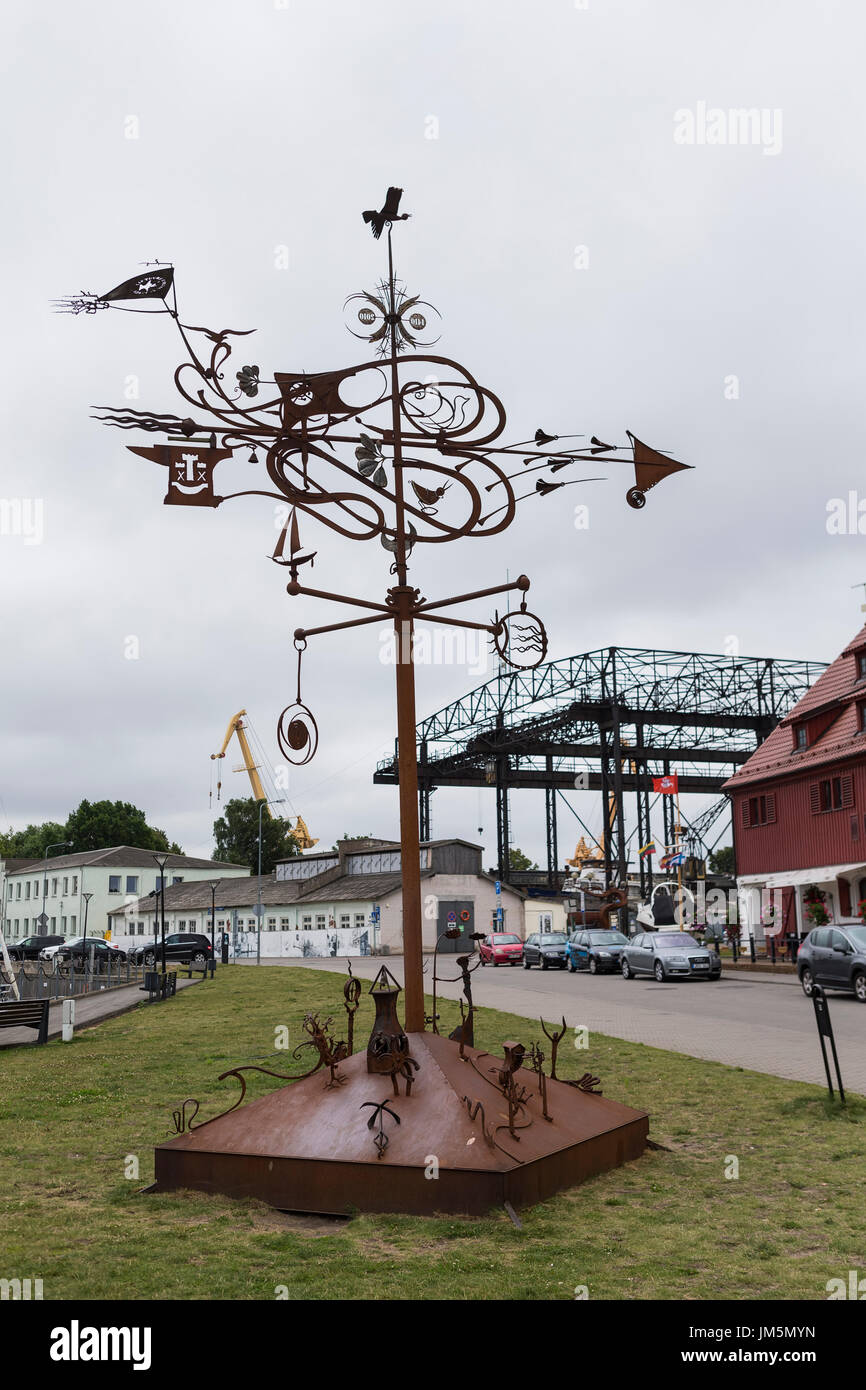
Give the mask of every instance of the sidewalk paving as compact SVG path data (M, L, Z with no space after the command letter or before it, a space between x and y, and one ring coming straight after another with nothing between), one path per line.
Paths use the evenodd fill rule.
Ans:
M75 997L75 1034L83 1027L90 1027L109 1018L128 1012L144 1002L144 994L140 986L136 984L103 990ZM30 1027L0 1030L0 1049L28 1044L37 1045L37 1032ZM60 1037L62 1030L62 1011L63 999L52 1001L49 1013L48 1039ZM177 992L190 985L201 983L198 978L177 979Z

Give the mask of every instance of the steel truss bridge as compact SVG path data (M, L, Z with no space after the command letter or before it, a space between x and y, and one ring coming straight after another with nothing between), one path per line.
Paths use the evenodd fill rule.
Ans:
M681 796L716 793L827 667L820 662L610 647L543 664L532 671L506 670L417 725L421 839L431 839L430 797L437 786L496 787L498 876L513 884L560 887L567 872L560 866L557 839L557 799L576 789L600 791L605 808L612 797L615 810L605 842L605 879L625 882L630 852L625 825L625 794L635 795L637 845L649 841L653 778L676 772ZM524 789L544 790L547 854L547 873L516 872L509 868L511 792ZM724 796L693 822L681 816L691 853L706 854L709 831L728 806ZM381 785L398 783L396 744L394 755L378 763L373 780ZM674 798L662 796L665 844L674 839ZM652 889L652 861L640 860L641 889Z

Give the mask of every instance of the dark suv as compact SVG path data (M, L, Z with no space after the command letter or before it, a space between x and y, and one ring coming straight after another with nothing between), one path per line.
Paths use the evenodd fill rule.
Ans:
M36 960L43 949L50 946L57 946L63 944L65 937L58 935L41 935L28 937L18 942L8 944L8 950L10 958L15 961L30 960Z
M205 935L189 933L172 933L165 936L165 954L167 963L189 963L204 967L212 958L211 939ZM150 967L161 964L162 956L161 939L135 946L129 952L130 961Z
M797 960L798 975L805 994L811 996L814 984L854 993L859 1002L866 1003L866 925L821 927L813 929L804 940L799 949Z

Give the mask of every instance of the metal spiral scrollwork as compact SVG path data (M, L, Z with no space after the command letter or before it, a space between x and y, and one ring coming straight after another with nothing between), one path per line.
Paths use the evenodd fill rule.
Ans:
M280 750L287 761L301 767L311 761L316 752L318 744L318 727L312 712L301 700L301 658L306 645L306 640L295 638L295 646L298 653L297 699L282 711L277 726L277 742Z

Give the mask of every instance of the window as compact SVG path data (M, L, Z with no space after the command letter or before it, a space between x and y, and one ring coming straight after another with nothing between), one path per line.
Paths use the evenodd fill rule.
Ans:
M52 878L52 886L51 895L56 898L58 891L58 878Z
M350 929L351 925L351 915L348 913L342 913L339 920L341 929L346 930Z
M860 652L857 656L857 664L858 678L862 679L866 678L866 652Z
M65 934L67 931L67 920L66 916L61 916L61 933Z
M25 884L25 900L30 900L30 883L28 880Z
M316 930L324 930L327 925L327 921L326 914L322 913L316 913Z
M853 780L850 774L823 779L810 785L810 799L812 814L818 814L853 806Z
M280 924L281 930L287 930L289 927L289 917L281 917Z
M21 884L19 880L16 887L16 901L21 899Z
M860 702L857 707L858 721L858 732L862 733L866 732L866 702Z
M68 893L68 888L69 880L68 876L64 876L63 881L63 894L65 897Z
M553 919L552 913L544 912L539 913L538 923L540 931L552 931Z
M129 875L126 878L126 892L130 894L138 894L139 888L139 876Z
M277 926L276 917L269 917L267 920L267 930L272 932L277 930Z
M73 896L77 895L78 891L78 876L73 874L72 879L72 894Z
M183 876L172 876L172 884L182 883L184 880Z
M121 875L109 875L109 893L121 893Z
M70 928L73 935L77 930L77 916L74 915L70 917Z
M356 930L363 930L366 925L366 915L362 912L355 913L355 926Z
M741 807L743 828L750 828L775 823L776 819L776 802L775 793L766 793L744 799Z
M302 930L312 930L312 916L308 914L304 914L301 920Z
M798 725L795 730L795 747L799 750L808 748L808 735L806 725Z

